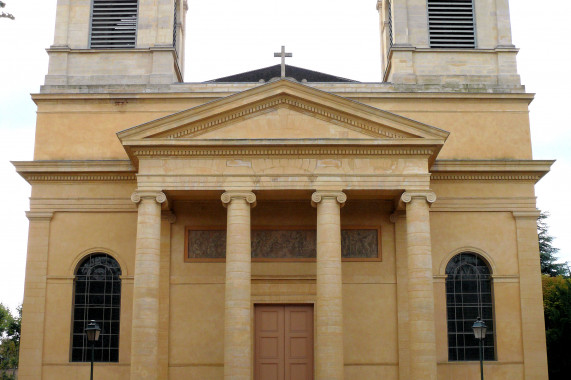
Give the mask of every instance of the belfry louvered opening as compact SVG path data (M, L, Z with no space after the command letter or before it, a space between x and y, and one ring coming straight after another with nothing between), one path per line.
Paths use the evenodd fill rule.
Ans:
M134 48L136 41L137 22L138 0L93 0L92 5L92 11L90 35L90 48Z
M475 29L474 6L473 0L428 0L428 8L430 43L431 48L475 48L476 43L475 38Z

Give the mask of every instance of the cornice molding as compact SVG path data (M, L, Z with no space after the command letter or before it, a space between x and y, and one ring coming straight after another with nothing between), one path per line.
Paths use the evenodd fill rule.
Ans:
M517 171L536 172L548 171L555 161L553 160L502 159L492 160L473 160L451 159L447 160L437 159L431 169L434 172L463 172L470 171L503 172Z
M533 197L442 197L432 206L432 211L437 212L461 212L472 211L481 212L485 211L490 212L526 212L536 210L536 199Z
M431 176L431 180L457 180L492 181L504 180L509 181L529 181L536 182L540 180L543 176L542 175L524 174L467 174L434 174L434 172Z
M35 221L37 221L50 222L53 217L54 213L53 212L45 211L40 212L32 211L26 211L26 216L30 222Z
M70 161L62 160L60 161L50 160L48 161L13 161L12 163L15 167L17 172L29 183L38 182L101 182L136 181L135 169L130 160L84 160Z
M54 174L43 174L41 175L22 175L24 179L31 183L34 182L112 182L127 181L132 182L136 181L136 175L134 174L127 175L107 174L101 174L97 175L93 174L70 174L66 175Z
M437 147L413 147L391 146L378 147L372 146L317 146L309 144L305 146L286 145L284 146L255 146L249 145L235 146L187 147L155 147L151 146L147 147L136 147L132 149L132 154L137 157L173 156L178 157L184 156L189 157L216 157L239 156L289 156L293 157L306 156L348 156L411 155L431 156L436 151Z
M464 181L468 180L485 181L526 181L537 182L550 171L551 167L555 161L551 160L436 160L431 169L431 180L460 180Z
M69 198L65 197L61 198L38 198L32 197L30 200L30 210L34 212L120 212L137 212L137 207L128 197L118 198Z
M523 211L515 211L514 210L513 215L516 220L519 219L532 219L537 220L540 216L540 211L536 209L537 210Z

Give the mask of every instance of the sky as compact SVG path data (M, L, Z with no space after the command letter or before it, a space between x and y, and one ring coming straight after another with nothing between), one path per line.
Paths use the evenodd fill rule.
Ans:
M280 63L273 55L283 44L293 55L288 64L367 82L381 82L379 31L379 21L375 0L239 0L188 0L190 9L187 14L185 82L198 82ZM3 202L0 223L0 302L13 309L22 302L23 295L28 223L24 212L29 209L30 187L15 171L9 161L32 160L36 108L29 94L38 92L47 72L48 58L45 51L53 42L56 0L3 0L8 4L4 10L15 15L17 20L0 19L0 198ZM551 214L548 222L555 246L560 248L561 261L571 261L571 234L567 230L571 213L570 179L571 169L571 130L568 116L571 98L570 52L568 48L571 28L568 16L571 12L571 2L564 0L551 0L548 7L538 6L537 0L510 0L514 44L521 50L518 56L519 72L528 92L538 94L530 107L531 128L534 159L557 159L551 171L536 187L538 208Z

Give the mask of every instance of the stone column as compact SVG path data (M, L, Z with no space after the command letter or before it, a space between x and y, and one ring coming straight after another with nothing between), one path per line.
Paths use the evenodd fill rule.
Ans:
M256 195L250 192L234 191L229 191L222 194L221 199L227 210L227 231L226 264L224 339L224 378L228 380L250 380L252 372L251 303L251 224L250 209L256 205Z
M429 204L435 201L437 196L432 192L405 192L401 198L406 207L407 250L408 278L409 326L410 379L418 380L437 380L436 346L434 308L433 272L432 266Z
M161 203L166 201L165 193L154 191L137 191L131 197L132 201L139 204L138 209L138 217L133 298L133 304L131 358L131 379L145 380L150 379L159 379L159 319L160 315L159 290L161 239Z
M318 192L312 194L312 205L317 208L317 239L316 322L315 367L316 380L342 380L344 376L343 328L342 281L341 250L341 234L340 209L347 199L346 195L341 192Z
M26 263L26 276L23 305L22 333L20 345L19 379L34 380L42 379L43 348L47 273L50 229L50 223L54 212L37 212L29 211L27 215L29 222L28 249Z
M540 261L537 231L537 220L540 212L513 212L515 220L519 270L523 346L524 368L524 380L548 379L548 372L546 350L546 340L544 326L543 300Z

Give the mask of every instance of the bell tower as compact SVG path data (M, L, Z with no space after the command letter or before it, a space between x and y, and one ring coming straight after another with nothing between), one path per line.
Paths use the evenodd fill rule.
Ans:
M184 53L184 34L185 16L188 6L185 0L58 0L57 7L54 43L47 49L49 56L49 67L45 82L45 86L59 86L153 84L168 84L183 81Z
M377 7L380 15L383 80L400 85L430 85L434 86L474 88L478 87L521 88L520 78L517 72L516 56L518 51L512 43L510 18L508 0L482 1L468 0L378 0Z

